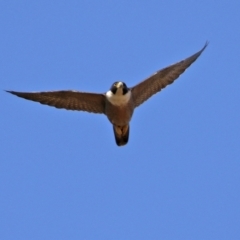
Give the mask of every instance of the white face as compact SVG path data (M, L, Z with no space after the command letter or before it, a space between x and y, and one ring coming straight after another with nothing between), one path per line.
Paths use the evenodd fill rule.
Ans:
M123 87L122 89L123 85L122 82L119 82L117 85L117 90L115 94L110 90L106 93L106 96L109 101L110 102L114 105L119 106L127 104L131 96L131 92L130 90L125 94L123 96Z

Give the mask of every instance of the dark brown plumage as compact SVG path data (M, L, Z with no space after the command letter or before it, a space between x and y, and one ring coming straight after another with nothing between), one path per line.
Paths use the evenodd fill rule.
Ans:
M69 90L70 91L60 91L38 92L24 92L6 91L17 96L23 98L41 103L46 105L53 106L57 108L63 108L68 110L72 110L85 111L95 113L104 113L105 105L105 98L104 94L89 93L73 91Z
M143 81L139 83L135 86L131 88L132 96L135 107L139 106L141 104L148 99L153 95L160 91L168 85L172 83L191 65L201 54L207 46L209 42L206 42L206 43L202 49L198 52L191 56L179 62L162 69L158 71L154 74Z

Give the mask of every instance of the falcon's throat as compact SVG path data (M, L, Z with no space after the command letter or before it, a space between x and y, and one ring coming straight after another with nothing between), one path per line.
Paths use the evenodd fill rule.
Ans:
M115 82L111 87L111 88L106 94L106 98L107 96L108 101L114 105L118 106L127 104L131 96L131 92L127 87L125 83L121 82Z

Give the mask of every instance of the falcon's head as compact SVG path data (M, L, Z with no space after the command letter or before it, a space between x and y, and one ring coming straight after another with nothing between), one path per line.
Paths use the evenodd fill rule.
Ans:
M128 89L126 84L124 82L118 81L120 82L116 82L111 86L110 90L113 94L118 95L126 95L124 94L128 93L129 89Z
M109 102L114 105L118 106L127 104L131 96L131 92L129 88L127 88L127 85L123 82L118 81L120 82L115 82L111 87L109 91L106 94L106 96Z

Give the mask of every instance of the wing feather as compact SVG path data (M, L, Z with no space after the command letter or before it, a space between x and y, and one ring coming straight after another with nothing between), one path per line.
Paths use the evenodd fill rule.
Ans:
M60 91L38 92L26 92L6 91L8 92L19 97L37 102L58 108L63 108L69 110L85 111L95 113L104 113L105 105L105 99L104 94L89 93L83 92L74 91L68 90L70 91Z
M198 58L207 46L209 42L206 42L206 43L202 49L198 52L191 56L179 62L162 69L158 71L154 74L148 78L131 88L134 104L136 108L138 106L148 99L153 95L160 91L168 85L172 83Z

